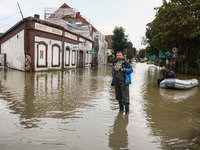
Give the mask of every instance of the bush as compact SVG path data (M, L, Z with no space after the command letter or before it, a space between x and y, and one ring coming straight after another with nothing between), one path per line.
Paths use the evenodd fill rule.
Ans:
M108 62L110 63L114 63L112 62L116 59L115 58L112 54L108 56Z
M192 75L200 75L200 69L196 68L194 68L190 67L189 70L189 74Z

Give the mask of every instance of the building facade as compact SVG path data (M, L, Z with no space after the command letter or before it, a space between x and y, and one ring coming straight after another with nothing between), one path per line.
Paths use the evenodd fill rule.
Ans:
M92 57L93 55L92 61L93 65L98 66L105 65L106 59L106 53L107 49L106 48L106 44L105 35L103 34L99 31L84 18L82 17L80 12L75 12L77 11L64 3L62 6L51 14L50 12L49 17L50 18L49 21L51 21L55 23L61 24L68 29L78 34L90 39L94 42L91 53L93 53ZM45 15L48 16L48 13ZM47 20L49 19L46 16Z
M107 35L105 36L107 41L108 41L108 55L107 53L108 57L110 54L111 56L113 52L112 47L112 41L113 43L112 39L112 35Z
M92 60L92 55L89 51L93 48L90 46L94 44L92 40L67 30L61 26L47 22L35 17L29 17L19 22L1 36L0 41L0 54L6 54L7 61L6 64L7 67L23 71L33 71L50 70L70 68L91 66Z
M81 16L80 12L75 11L75 9L71 8L67 4L63 4L59 9L53 9L51 13L45 12L45 20L39 19L39 15L35 15L34 17L29 17L19 22L6 32L0 37L0 54L6 54L6 67L12 68L24 71L34 71L49 70L70 68L79 67L84 67L92 65L98 66L107 64L106 57L107 52L105 36L99 31L94 28L86 19Z

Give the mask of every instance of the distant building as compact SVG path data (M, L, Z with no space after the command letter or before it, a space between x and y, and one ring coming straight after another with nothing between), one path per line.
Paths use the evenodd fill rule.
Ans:
M108 50L108 46L109 42L105 37L105 64L109 63L108 62L108 57L109 55Z
M108 55L111 55L113 51L112 48L112 43L113 43L112 39L112 35L107 35L105 36L108 42Z
M82 17L80 12L64 3L59 9L56 9L52 10L52 8L46 8L45 11L45 20L62 26L71 31L79 35L81 35L94 41L94 44L90 53L93 53L93 61L92 59L93 65L99 66L100 65L104 65L106 55L105 54L105 35L104 35L90 24L86 19ZM86 42L84 40L80 39L82 42Z

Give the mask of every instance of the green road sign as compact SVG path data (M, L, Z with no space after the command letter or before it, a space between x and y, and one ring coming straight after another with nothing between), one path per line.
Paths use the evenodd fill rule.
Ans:
M166 50L167 51L160 50L159 53L159 58L172 58L172 51Z

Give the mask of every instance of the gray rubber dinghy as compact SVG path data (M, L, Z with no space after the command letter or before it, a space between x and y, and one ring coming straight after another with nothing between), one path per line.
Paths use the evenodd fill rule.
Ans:
M197 79L184 80L174 79L167 79L163 80L160 84L161 89L162 88L166 88L179 89L187 89L197 86L199 82L198 81Z

